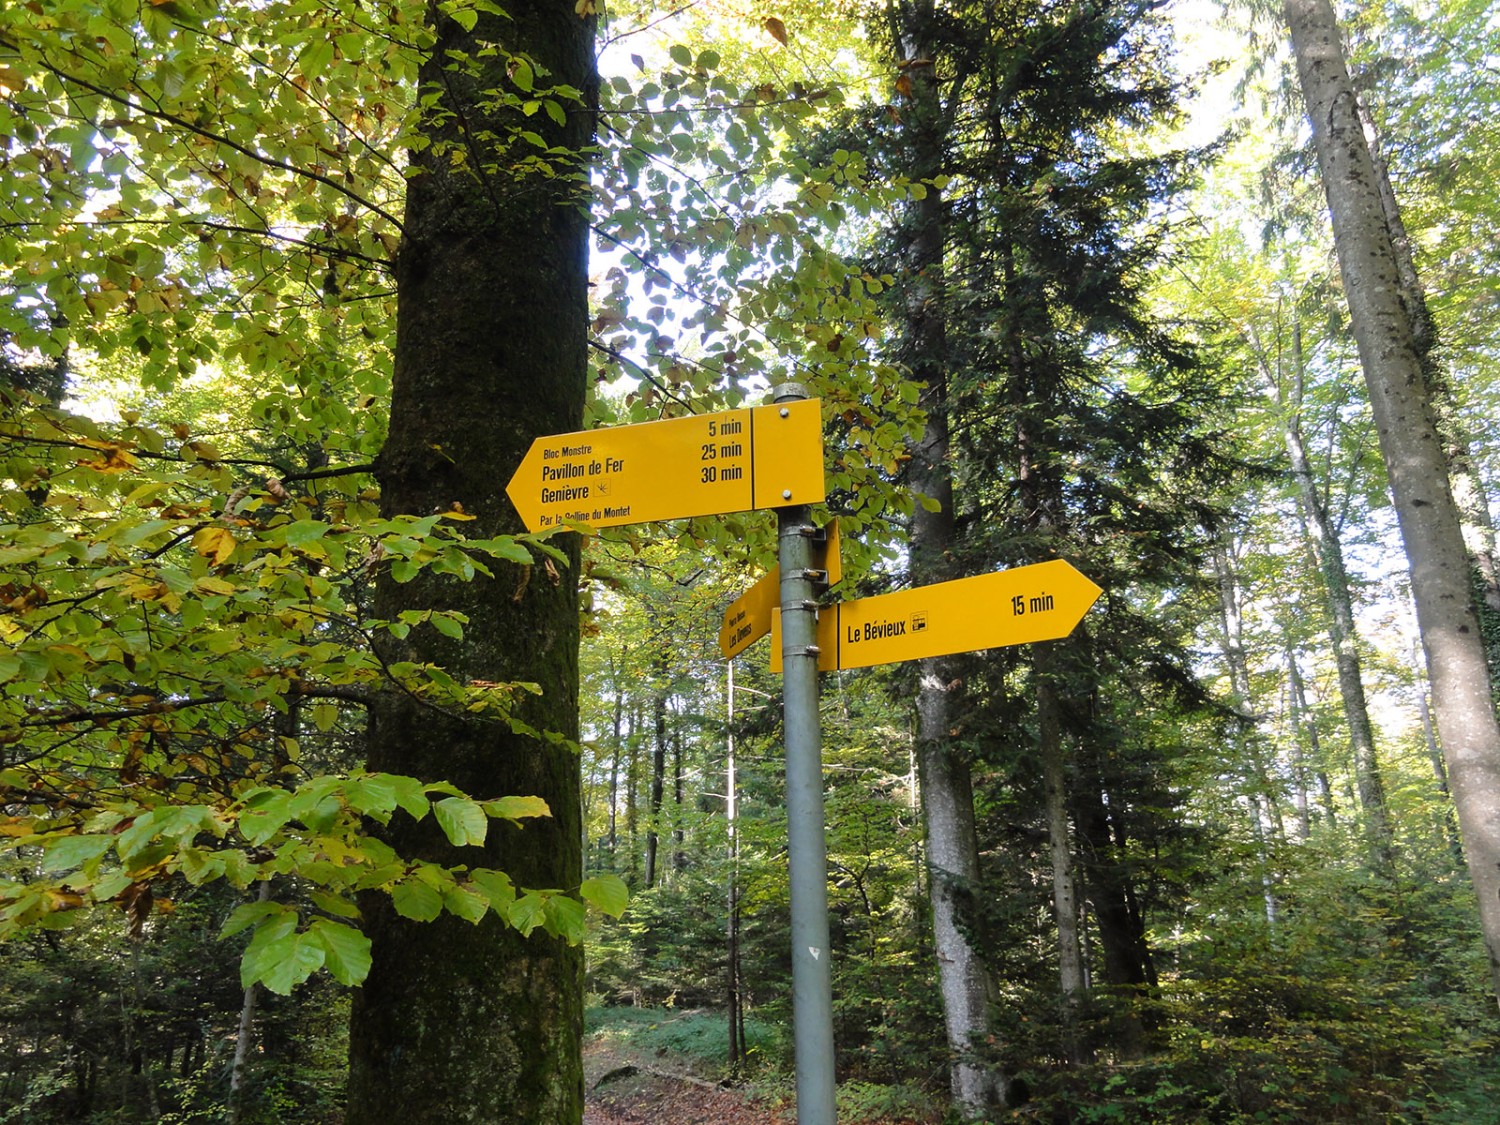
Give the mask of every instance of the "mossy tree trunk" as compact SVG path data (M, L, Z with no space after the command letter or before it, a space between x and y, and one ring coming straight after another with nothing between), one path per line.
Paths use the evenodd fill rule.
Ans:
M385 513L425 514L461 508L476 519L463 526L478 538L523 530L503 489L534 437L581 428L586 378L587 238L585 149L593 133L593 20L580 18L571 3L507 0L507 18L482 14L471 30L435 14L435 42L421 71L429 143L411 154L404 235L397 266L398 332L389 438L378 463ZM365 903L365 927L373 941L373 968L352 1005L348 1123L577 1123L582 1117L582 951L538 930L525 938L491 914L477 927L448 914L422 925L397 916L382 895ZM579 762L574 750L513 732L508 724L439 710L393 690L372 708L368 745L370 768L451 781L474 796L537 795L547 800L553 815L519 827L492 825L484 852L452 850L432 822L392 821L391 842L406 855L505 869L521 887L573 888L581 879ZM577 542L558 539L569 564L495 565L495 578L465 582L428 572L402 585L383 572L377 583L374 617L391 620L407 609L453 609L469 616L463 640L451 640L422 625L385 647L386 660L439 663L458 683L528 681L543 689L518 707L518 717L532 728L576 738L578 718ZM555 85L562 123L546 112L523 118L516 107L527 72L517 57L533 59L536 89ZM547 154L516 134L521 128L539 133L552 148Z

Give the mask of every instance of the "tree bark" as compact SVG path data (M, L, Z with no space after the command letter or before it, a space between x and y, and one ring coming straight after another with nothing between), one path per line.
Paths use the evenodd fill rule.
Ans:
M1307 775L1309 761L1318 762L1318 748L1316 728L1307 715L1305 692L1295 654L1288 638L1283 649L1287 684L1286 707L1294 745L1292 767L1294 786L1294 802L1297 814L1297 839L1305 844L1311 837L1311 815Z
M619 797L619 788L623 749L624 691L622 677L629 648L622 648L617 664L614 654L610 653L609 662L611 682L614 693L614 704L612 718L611 753L607 836L611 867L614 871L618 837L618 826L617 813Z
M1268 927L1274 927L1278 911L1275 895L1272 859L1260 802L1265 801L1270 810L1278 841L1283 838L1284 832L1270 774L1261 756L1253 726L1256 719L1251 707L1251 685L1248 657L1244 645L1241 588L1236 556L1229 543L1222 541L1213 550L1213 563L1218 582L1223 655L1230 677L1231 705L1239 717L1233 737L1241 750L1241 755L1252 771L1248 796L1252 826L1260 858L1262 888Z
M1151 1028L1137 1003L1155 986L1155 973L1124 857L1123 832L1117 842L1106 803L1102 777L1097 769L1085 766L1083 776L1075 778L1072 803L1079 836L1084 892L1092 909L1103 954L1104 980L1124 1003L1116 1010L1113 1041L1122 1058L1142 1059L1149 1051Z
M1437 788L1443 800L1441 816L1443 832L1455 861L1461 864L1464 858L1459 832L1454 820L1451 796L1442 755L1425 690L1418 689L1419 710L1424 738L1424 743Z
M238 1125L243 1118L245 1080L250 1048L254 1033L254 1016L259 989L258 982L253 982L243 992L241 1009L236 1040L232 1058L227 1105L227 1125ZM260 882L256 901L263 903L269 901L271 894L271 879Z
M1378 190L1397 265L1402 300L1412 331L1413 341L1430 389L1435 423L1443 442L1450 484L1460 514L1464 538L1472 559L1477 607L1487 626L1485 634L1492 684L1500 681L1500 632L1491 624L1500 620L1500 563L1497 559L1496 531L1489 507L1489 502L1471 448L1470 434L1465 426L1446 363L1438 353L1438 332L1415 261L1411 243L1380 147L1373 121L1362 101L1359 108L1369 147Z
M684 739L681 727L681 715L677 714L673 739L673 787L674 797L673 820L673 837L674 843L672 869L675 877L686 869L685 828L685 812L684 808L685 794Z
M1329 639L1333 652L1349 737L1356 784L1373 869L1387 879L1394 875L1395 846L1364 686L1351 589L1341 541L1316 483L1300 425L1303 398L1304 364L1300 323L1293 322L1290 391L1282 400L1284 441L1297 490L1304 536L1319 573L1329 624Z
M638 885L641 878L641 851L639 845L639 814L641 778L641 744L640 731L643 723L639 696L633 697L627 742L626 830L628 851L627 882L632 886Z
M435 43L419 71L422 90L434 99L424 120L425 145L411 155L402 246L397 261L397 339L389 437L378 463L384 513L424 515L464 507L469 533L482 537L524 530L503 489L535 437L580 428L586 383L587 238L585 149L593 132L593 21L576 15L572 4L516 0L502 17L482 13L470 32L433 9ZM490 913L478 926L448 914L422 925L398 916L385 896L371 894L362 904L374 965L352 1001L348 1125L579 1122L582 1114L582 950L539 930L526 938ZM504 869L521 887L574 888L581 879L580 770L574 750L513 731L509 723L425 704L404 691L383 692L373 705L367 747L370 768L450 781L475 796L540 795L553 813L519 828L494 823L484 849L453 849L433 823L396 816L387 834L402 855ZM530 681L543 691L517 704L516 715L527 727L576 740L578 721L577 540L568 535L552 541L567 554L566 566L492 564L496 577L465 583L424 570L411 582L397 584L386 571L376 582L375 617L390 620L410 608L458 610L469 616L461 642L421 627L385 645L385 660L440 664L457 683ZM509 87L512 52L536 60L536 72L583 95L560 94L564 124L543 113L525 118L492 91ZM563 153L546 172L535 170L535 148L514 134L533 130Z
M1399 274L1335 19L1329 0L1285 0L1284 6L1332 219L1335 243L1353 328L1409 563L1436 718L1478 902L1494 990L1500 998L1500 739L1459 515L1448 484L1447 466L1408 318L1400 300Z
M726 740L725 793L727 890L726 931L726 980L728 1031L728 1064L730 1081L739 1081L746 1056L746 1046L742 1040L739 929L739 863L737 769L734 727L735 719L735 696L734 663L731 659L726 666Z
M644 879L645 887L649 889L656 885L659 875L659 855L662 813L664 802L668 734L667 715L667 688L662 683L653 698L653 734L652 769L649 793ZM668 671L665 655L660 655L653 661L653 669L659 681L664 681Z
M1038 720L1038 753L1042 763L1059 965L1059 981L1064 1042L1063 1047L1070 1063L1079 1064L1089 1060L1081 1035L1081 1016L1086 993L1085 967L1080 940L1079 899L1067 799L1067 770L1056 696L1049 673L1040 666L1045 658L1039 651L1036 689Z
M916 752L924 816L928 887L950 1063L950 1087L956 1110L968 1118L983 1118L1007 1104L1007 1078L975 1056L975 1043L990 1036L995 989L987 967L971 943L970 901L980 882L970 764L951 742L951 695L958 685L948 661L930 658L918 663ZM913 200L901 231L904 265L902 358L913 377L925 384L919 402L929 418L923 437L912 450L908 483L920 499L910 523L910 572L912 585L925 585L954 577L949 556L955 537L947 410L946 325L942 277L945 229L942 193L933 185L922 199ZM910 176L927 181L944 170L944 115L936 73L932 0L916 0L892 8L894 37L912 85L903 121Z

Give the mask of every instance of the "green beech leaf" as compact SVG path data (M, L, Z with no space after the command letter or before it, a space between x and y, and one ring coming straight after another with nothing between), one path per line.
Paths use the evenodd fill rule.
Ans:
M491 907L503 918L509 918L509 908L516 899L516 891L510 878L502 872L486 869L476 869L470 873L470 881L487 899Z
M532 931L545 923L547 914L543 898L535 892L529 892L510 904L507 912L510 923L525 936L529 936Z
M448 797L433 806L434 815L448 839L456 846L483 845L487 834L488 822L485 809L475 802L466 798Z
M280 915L292 915L288 927L294 927L296 923L295 913L284 904L272 901L245 903L236 909L225 922L220 931L220 938L230 937L253 925L258 925L266 919Z
M394 907L400 915L415 921L431 921L441 914L443 907L442 895L434 888L426 883L418 880L409 880L396 885L391 892Z
M443 894L444 907L447 911L475 924L482 920L490 908L490 902L485 896L463 887L456 887Z
M318 942L324 953L324 965L338 982L345 985L358 985L365 979L371 966L371 943L368 937L353 927L320 919L313 922L309 928L308 934Z
M570 943L580 944L586 936L586 909L583 903L561 894L548 897L545 902L548 923L550 928Z
M417 779L401 775L374 775L382 778L389 783L394 793L396 803L416 820L421 821L431 810L431 803L421 782Z
M452 616L441 613L434 613L430 619L431 623L440 633L454 639L462 639L464 631L463 624Z
M360 912L357 906L348 900L325 891L313 888L308 891L309 895L315 906L327 913L340 917L355 919L360 918Z
M628 889L622 879L612 873L586 878L579 887L579 894L584 900L604 913L617 918L623 914L629 903Z
M544 799L536 796L511 796L483 802L482 806L485 813L490 817L514 820L530 817L551 816L550 808Z
M55 838L46 842L41 866L44 871L55 872L71 870L102 856L114 842L114 837L106 835L75 835Z
M314 972L325 964L327 953L324 945L316 933L296 933L272 943L263 950L257 962L258 978L269 990L280 995L288 995L296 985L303 983Z

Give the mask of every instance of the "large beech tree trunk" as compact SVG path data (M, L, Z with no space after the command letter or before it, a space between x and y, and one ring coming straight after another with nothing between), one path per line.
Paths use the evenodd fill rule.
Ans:
M1328 0L1285 0L1284 9L1314 136L1351 319L1408 559L1420 630L1426 654L1433 704L1489 955L1492 985L1500 997L1500 740L1459 515L1449 486L1443 446L1435 425L1422 365L1401 296L1399 272L1334 13Z
M463 527L478 537L523 530L503 488L534 437L580 428L586 381L587 224L583 157L554 159L551 176L526 166L538 151L523 140L508 144L513 127L542 132L548 144L578 155L592 138L593 107L565 97L565 125L542 113L523 119L491 91L507 88L509 52L536 59L538 74L592 96L592 20L581 19L570 2L506 0L507 18L482 14L470 33L441 15L419 80L436 100L424 119L428 145L411 155L403 241L397 262L398 332L389 438L377 464L385 513L425 514L461 508L476 519ZM490 914L478 926L448 914L424 925L400 918L382 895L362 903L374 966L353 999L348 1125L455 1123L570 1125L582 1119L582 950L539 931L526 938ZM433 823L396 816L388 836L407 855L504 869L523 887L571 888L582 878L578 756L569 748L513 732L507 723L431 707L401 691L387 691L372 709L367 752L370 768L450 781L478 798L537 794L553 812L520 828L494 823L484 850L451 848ZM377 583L374 617L393 620L404 609L443 608L469 615L462 642L422 626L386 646L386 660L440 663L458 683L528 681L542 685L540 697L523 695L516 714L529 727L576 738L578 675L577 542L557 539L573 567L495 565L495 579L466 582L428 572L403 585L383 574ZM452 64L465 55L477 71Z

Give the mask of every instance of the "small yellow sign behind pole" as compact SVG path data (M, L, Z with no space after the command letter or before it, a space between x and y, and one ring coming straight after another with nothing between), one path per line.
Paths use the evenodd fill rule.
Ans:
M728 608L725 614L719 635L719 644L725 659L732 659L757 640L770 633L774 614L780 603L780 570L778 565L769 571ZM814 566L822 573L813 577L815 586L825 589L838 583L842 576L841 553L837 521L832 521L822 530L823 542L813 542Z

